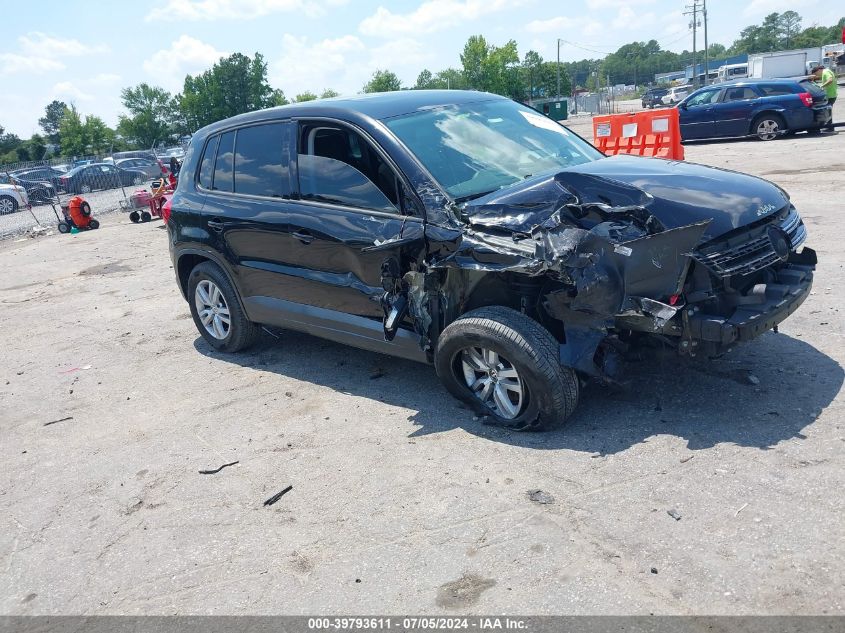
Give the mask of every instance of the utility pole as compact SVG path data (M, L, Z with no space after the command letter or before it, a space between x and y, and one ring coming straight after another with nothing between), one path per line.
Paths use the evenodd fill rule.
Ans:
M559 100L561 93L560 84L561 80L560 73L560 44L562 40L558 37L556 41L557 51L557 84L556 95Z
M701 9L699 2L701 0L693 0L693 5L686 5L687 12L686 10L682 15L691 15L692 19L690 25L693 32L693 58L692 60L693 86L694 90L698 85L697 68L696 60L697 56L697 38L698 14ZM706 72L705 70L705 81L706 79Z
M705 75L705 86L709 85L709 56L708 33L708 21L706 4L706 0L702 0L703 4L702 10L704 26L704 41Z

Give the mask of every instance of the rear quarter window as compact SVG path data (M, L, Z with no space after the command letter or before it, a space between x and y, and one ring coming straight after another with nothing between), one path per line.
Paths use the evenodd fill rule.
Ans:
M219 136L214 136L208 141L200 164L199 175L198 179L200 186L206 189L211 190L213 186L213 174L214 166L219 140Z
M775 96L795 94L799 92L797 89L797 85L785 84L760 84L758 87L759 91L765 96Z

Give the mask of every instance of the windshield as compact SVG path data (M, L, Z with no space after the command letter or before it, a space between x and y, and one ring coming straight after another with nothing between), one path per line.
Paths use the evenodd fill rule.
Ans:
M533 176L593 161L603 157L599 151L555 122L531 109L511 101L497 100L451 106L387 119L386 124L428 170L450 196L459 201L475 198Z

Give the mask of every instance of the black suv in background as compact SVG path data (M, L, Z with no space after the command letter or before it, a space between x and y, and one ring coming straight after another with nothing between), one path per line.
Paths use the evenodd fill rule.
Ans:
M653 88L647 90L646 93L642 96L641 103L643 108L652 108L664 106L662 98L669 93L669 90L664 88Z
M235 353L258 341L262 324L305 332L357 347L433 364L447 389L494 422L514 428L546 428L566 420L577 403L581 379L609 380L616 374L622 350L645 337L656 337L685 354L717 354L775 327L802 303L810 292L816 258L812 249L799 250L807 235L802 221L783 189L753 176L681 162L628 156L606 157L572 132L527 107L495 95L468 91L404 91L290 105L233 117L197 131L187 154L167 225L175 274L201 336L216 350Z

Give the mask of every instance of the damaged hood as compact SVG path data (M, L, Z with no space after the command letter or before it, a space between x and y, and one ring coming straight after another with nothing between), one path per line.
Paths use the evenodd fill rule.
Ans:
M485 229L523 232L545 221L563 203L603 203L613 207L633 206L644 207L660 221L667 230L707 220L711 221L703 237L708 240L782 210L790 200L780 188L762 179L736 172L689 163L622 155L617 155L569 168L557 173L531 178L468 203L464 211L471 225Z

